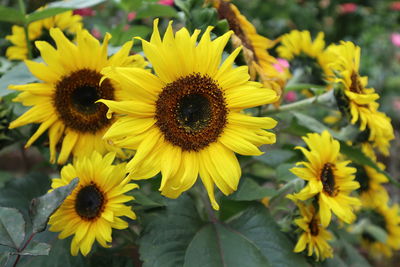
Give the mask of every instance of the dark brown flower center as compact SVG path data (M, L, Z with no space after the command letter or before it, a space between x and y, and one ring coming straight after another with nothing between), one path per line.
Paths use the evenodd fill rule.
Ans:
M360 79L359 75L355 72L353 71L351 76L351 80L350 91L359 94L364 94L364 88L360 80Z
M331 196L334 196L336 192L335 187L335 179L333 169L334 165L330 163L325 163L321 172L320 179L323 185L323 188L324 192L325 192Z
M226 123L227 110L223 93L215 81L209 77L198 74L191 74L166 85L160 94L156 103L156 124L160 129L166 140L186 151L198 151L209 145L210 143L215 142L223 130Z
M56 85L56 90L53 101L57 112L60 118L66 126L79 132L86 133L95 133L100 130L109 125L112 122L106 118L107 107L101 103L96 103L97 100L102 99L114 100L114 89L111 83L108 79L104 80L100 86L99 83L102 75L96 71L87 69L81 69L61 78L59 82Z
M318 221L314 216L310 222L309 221L309 226L310 232L312 236L317 236L319 234L319 230Z
M75 209L79 216L83 219L87 220L91 220L98 217L102 211L104 207L105 202L103 194L95 184L91 184L80 189L77 195L75 202Z
M365 192L369 190L370 186L369 184L370 180L369 176L367 174L365 167L361 166L356 166L357 170L356 175L356 181L358 181L360 185L360 188L357 190L360 192Z

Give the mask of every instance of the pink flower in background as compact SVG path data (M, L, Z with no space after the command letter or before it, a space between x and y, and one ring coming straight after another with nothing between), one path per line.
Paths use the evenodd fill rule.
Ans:
M171 6L174 5L174 0L159 0L158 3L158 4Z
M96 11L91 8L84 8L80 9L77 9L73 11L74 16L75 15L86 16L94 16L96 13Z
M394 46L399 47L400 47L400 34L398 33L392 33L391 36L391 41Z
M91 33L96 39L101 39L102 36L100 31L96 28L92 28Z
M288 102L293 102L297 100L297 93L293 91L290 91L286 93L284 97L284 99Z
M131 12L127 14L128 23L129 22L130 22L136 18L136 12Z
M396 2L392 2L390 6L390 9L394 11L400 11L400 1L394 1Z
M339 13L342 14L346 14L353 13L357 10L358 6L354 3L347 3L339 5Z
M286 60L281 58L277 58L277 63L272 66L279 72L284 72L285 70L285 69L289 68L289 62Z

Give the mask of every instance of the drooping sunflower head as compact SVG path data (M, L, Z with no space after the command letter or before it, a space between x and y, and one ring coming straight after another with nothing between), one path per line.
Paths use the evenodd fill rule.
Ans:
M50 28L58 28L62 30L69 39L72 39L76 32L82 28L82 17L78 15L74 15L72 11L68 11L45 19L36 21L30 24L28 30L29 42L31 43L32 51L32 57L35 58L40 56L40 52L35 45L35 41L47 41L54 45L54 42L50 35ZM12 28L12 35L6 36L6 39L10 41L13 45L8 48L6 52L7 58L11 60L24 60L28 58L28 48L23 27L14 25Z
M95 103L100 99L119 99L124 97L124 91L117 85L106 79L100 84L102 68L109 66L122 66L133 65L139 67L145 65L142 57L138 55L128 56L133 42L128 42L115 54L109 58L107 54L107 47L110 35L106 35L102 45L85 30L77 31L77 45L67 39L60 29L52 28L49 33L57 45L57 49L48 43L43 41L35 42L45 63L40 63L27 60L26 64L30 71L41 82L22 85L10 85L11 89L22 91L14 100L32 108L10 124L10 128L19 127L31 123L41 123L40 127L28 141L26 147L30 146L42 133L49 129L50 149L50 160L54 163L56 156L56 145L62 140L61 151L58 160L59 164L65 163L71 153L75 156L90 155L94 149L104 154L108 150L118 151L121 156L123 151L114 148L102 139L103 132L110 126L111 121L106 118L107 107L101 103Z
M277 94L272 90L264 87L259 83L249 81L248 70L245 66L234 68L233 63L240 50L238 47L221 65L222 52L232 33L229 32L214 40L210 39L211 26L206 30L199 42L196 41L200 31L196 30L191 36L185 27L174 34L170 23L162 40L158 30L158 20L155 20L153 33L149 42L142 40L144 53L154 67L155 75L137 68L108 68L103 71L106 77L118 83L123 87L134 88L129 91L131 100L121 102L102 100L109 108L111 112L124 115L119 117L104 136L118 146L137 150L136 156L126 165L131 177L136 179L149 178L161 171L162 179L160 189L163 195L175 198L193 185L200 174L214 208L218 208L214 195L214 183L226 195L236 190L241 173L241 169L235 156L234 152L246 155L258 155L262 153L256 146L275 142L275 135L265 130L273 128L277 123L271 118L256 118L243 114L240 110L277 101Z
M338 141L333 139L328 131L321 132L323 134L312 133L303 138L309 149L301 147L295 147L302 151L307 161L296 163L303 166L290 169L294 174L307 181L307 185L298 193L293 195L289 195L289 198L303 200L316 196L318 199L322 225L326 228L331 220L331 211L335 213L340 219L347 223L351 222L356 218L351 208L355 205L360 205L360 201L354 197L350 197L349 194L360 186L358 182L354 181L356 169L348 166L351 161L344 161L340 159L340 145Z
M333 235L325 228L321 224L319 215L314 208L313 204L306 205L300 202L296 202L297 206L299 207L301 218L295 219L294 221L299 228L303 231L293 251L299 253L307 248L307 255L312 257L312 254L315 254L316 259L321 261L327 258L333 258L333 250L329 244L328 245L328 241L333 239Z
M134 198L123 194L139 186L129 182L129 178L125 178L125 164L112 165L116 153L109 153L103 157L95 151L91 156L78 159L73 165L69 164L63 167L61 171L61 178L52 179L52 189L67 185L75 178L79 177L79 183L77 186L60 207L50 218L49 222L50 226L49 230L55 232L60 232L59 238L63 239L74 234L71 245L71 255L77 255L79 251L85 256L89 253L95 240L103 247L110 247L112 228L119 229L124 229L128 227L128 223L119 217L125 216L131 219L135 219L136 215L126 203Z

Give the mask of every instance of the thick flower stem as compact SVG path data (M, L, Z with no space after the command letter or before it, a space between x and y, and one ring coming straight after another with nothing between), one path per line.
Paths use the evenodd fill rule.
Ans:
M270 115L278 113L290 111L305 108L315 104L326 104L330 102L333 103L335 102L333 91L335 90L331 90L321 95L299 101L289 104L284 105L277 108L270 109L263 112L263 115Z
M31 44L29 38L29 30L28 32L29 23L25 22L24 21L23 29L24 27L24 31L27 47L28 55L28 59L31 59L32 57L32 53ZM26 7L23 0L18 0L20 10L25 16L26 14Z

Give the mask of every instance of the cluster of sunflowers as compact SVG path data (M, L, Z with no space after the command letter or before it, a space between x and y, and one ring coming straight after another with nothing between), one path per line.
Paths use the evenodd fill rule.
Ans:
M295 30L276 40L270 40L257 34L255 28L232 3L221 0L207 1L215 7L220 18L228 22L231 31L211 39L212 26L203 31L195 30L192 34L184 27L174 33L171 21L161 38L158 27L159 20L155 19L150 41L138 38L142 45L144 56L130 53L134 41L127 42L113 55L109 57L108 46L111 35L107 33L101 43L82 27L81 16L68 12L29 25L29 40L24 39L23 28L14 25L12 34L6 38L14 44L6 53L10 59L24 60L31 73L41 82L19 85L9 85L10 89L22 91L14 100L32 108L10 124L10 129L37 122L40 126L26 143L26 148L31 146L44 132L48 131L51 163L65 164L72 157L74 163L65 165L61 171L61 178L53 179L52 189L68 185L74 177L79 177L79 184L61 206L51 217L49 222L51 231L60 232L59 237L64 238L74 235L71 245L72 255L89 253L95 240L103 247L110 247L112 229L128 228L128 223L119 217L125 216L133 220L137 216L126 203L134 198L124 194L138 187L131 180L148 179L162 172L160 194L174 199L191 188L200 176L214 210L219 209L214 190L215 185L225 196L237 190L242 170L234 153L250 156L261 155L260 145L276 143L276 135L270 131L278 123L270 117L256 117L243 110L264 105L264 113L279 111L286 83L296 74L295 66L304 65L309 66L309 73L303 72L300 76L313 78L309 82L323 87L325 92L335 97L342 115L359 128L359 135L352 145L357 146L383 170L385 165L376 161L375 149L385 155L389 155L389 143L394 137L390 119L379 110L378 95L372 88L367 88L367 78L359 75L360 48L349 42L326 46L322 32L313 41L309 32ZM380 226L387 231L387 242L380 242L363 233L363 243L373 251L379 250L389 256L393 250L400 249L400 219L397 205L389 206L389 195L381 184L389 181L382 172L371 167L353 163L340 154L340 145L327 130L320 134L312 133L303 138L309 149L297 147L307 160L298 163L301 167L291 168L292 173L308 182L300 192L287 195L298 207L302 218L294 220L302 232L293 251L300 252L308 248L308 256L314 255L321 260L334 255L329 242L334 236L326 229L332 220L331 211L344 223L356 222L355 211L360 214L359 218L380 218ZM235 49L222 61L222 55L230 38ZM235 66L234 62L241 52L247 66ZM312 91L304 90L304 96L319 101ZM279 60L267 51L276 46ZM39 54L44 62L28 60ZM349 196L356 189L359 197Z

